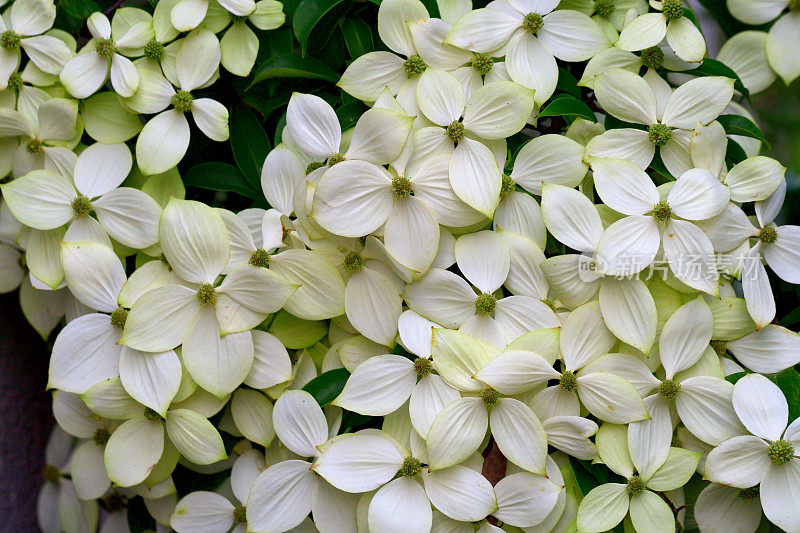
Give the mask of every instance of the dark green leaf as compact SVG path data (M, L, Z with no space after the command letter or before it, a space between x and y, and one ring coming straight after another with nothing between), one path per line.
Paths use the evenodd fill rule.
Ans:
M344 130L354 126L360 117L366 110L366 106L360 101L354 101L343 105L336 109L336 113L340 123L342 130Z
M775 375L775 382L781 390L786 398L789 408L789 423L800 417L800 374L793 368L789 368Z
M288 53L269 58L254 70L254 78L250 87L264 80L276 78L300 78L325 80L334 83L338 82L339 76L324 63L318 59L308 56L302 57L297 53Z
M750 96L749 92L746 88L737 74L729 67L720 61L710 58L705 58L699 67L690 71L692 75L701 76L722 76L730 78L734 80L734 88L749 100Z
M729 115L720 115L717 119L729 135L736 135L754 138L759 140L766 144L769 150L769 144L758 126L752 121L744 116L736 115Z
M279 119L276 127L274 139L273 146L276 146L282 142L282 136L283 130L286 125L286 113L285 110Z
M342 33L346 46L351 58L354 59L358 57L374 50L374 44L372 32L368 24L362 19L358 17L346 17L341 24Z
M585 118L593 122L597 121L594 113L588 105L574 97L567 95L563 95L562 97L554 99L547 107L540 112L539 117L558 116L577 116Z
M324 373L311 380L302 389L313 396L320 406L326 405L335 399L341 393L350 374L345 368L338 368Z
M730 168L731 167L747 159L747 155L741 145L732 139L728 138L727 141L726 162Z
M314 28L326 14L344 0L304 0L298 5L293 18L293 28L295 36L300 44L303 55L305 55L306 48L309 36Z
M261 64L269 58L279 55L286 54L292 52L294 44L293 34L289 28L284 27L268 32L258 32L259 40L259 48L257 58L257 64Z
M569 459L573 469L578 486L584 496L594 488L608 482L608 470L598 465L592 465L587 461L583 461L570 457Z
M440 18L440 14L437 0L421 0L423 4L426 8L431 18Z
M234 192L248 198L256 198L261 196L261 192L252 187L237 168L231 164L220 162L205 162L193 166L183 177L184 185L189 186L218 191L227 191Z
M737 381L746 375L746 372L742 371L743 372L739 372L726 376L725 379L731 383L735 384Z
M267 134L256 115L245 106L237 106L232 111L230 122L230 141L234 158L238 167L251 187L257 190L260 188L260 170L271 147Z
M573 96L577 99L581 99L580 87L577 86L578 81L569 71L562 67L559 67L558 71L559 71L558 79L556 89L565 93L567 93Z
M128 500L126 508L127 510L127 517L128 527L131 533L142 533L146 531L155 531L156 527L156 523L145 506L142 498L135 496Z

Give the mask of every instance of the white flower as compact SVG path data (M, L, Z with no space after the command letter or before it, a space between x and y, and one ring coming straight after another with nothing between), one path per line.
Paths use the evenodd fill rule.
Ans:
M706 463L706 476L709 480L738 488L746 489L759 484L760 497L764 513L771 522L788 531L800 530L800 509L792 503L793 495L800 491L800 459L796 456L800 447L800 423L796 420L788 425L788 407L786 399L779 387L760 374L751 374L741 378L733 388L733 405L737 415L744 425L753 435L739 436L726 440L709 453Z
M106 16L96 11L89 18L87 23L94 40L86 46L94 46L93 50L84 49L81 53L67 62L60 74L61 83L74 98L85 98L95 93L103 84L109 76L115 92L123 97L129 97L136 93L139 87L139 74L133 63L118 52L118 47L128 47L135 48L142 47L151 39L151 34L137 25L131 28L122 36L112 36L112 25Z
M708 124L719 116L728 105L733 94L733 79L721 77L704 77L691 80L672 91L664 80L653 73L642 78L631 72L620 68L610 68L597 76L594 86L598 101L607 114L624 121L646 126L647 130L625 128L609 130L593 139L587 144L587 156L624 159L644 169L649 166L658 146L663 163L669 172L676 177L693 167L690 154L690 143L693 130L700 124Z
M58 74L63 66L72 56L72 52L64 41L52 35L44 35L52 26L56 17L56 6L52 0L19 0L14 2L10 10L6 12L6 19L0 18L0 88L5 89L9 83L9 78L16 70L20 64L21 57L20 48L25 51L29 59L36 67L49 74Z
M661 13L647 13L641 14L623 27L618 40L615 45L624 50L634 51L646 49L657 45L665 38L678 57L686 61L697 62L702 60L706 52L706 47L703 35L690 19L684 16L684 9L683 0L654 0L651 4Z
M283 4L276 0L261 0L254 3L250 1L239 2L243 5L249 5L244 10L252 8L252 12L242 14L234 12L230 17L233 21L231 25L225 32L220 42L221 54L221 64L230 72L238 76L247 76L251 71L256 60L259 48L259 41L257 35L246 23L248 21L259 30L270 30L278 28L284 23L286 16L283 12Z
M534 97L537 104L541 105L553 94L559 76L555 57L564 61L583 61L609 47L610 43L599 26L585 14L566 9L553 11L559 2L555 0L501 0L489 4L486 8L474 10L466 14L455 23L445 42L464 49L480 53L489 53L504 47L506 68L511 79L535 91Z
M727 341L720 347L730 351L740 363L753 371L772 374L793 366L800 361L800 337L796 333L776 324L768 324L763 327L734 340Z

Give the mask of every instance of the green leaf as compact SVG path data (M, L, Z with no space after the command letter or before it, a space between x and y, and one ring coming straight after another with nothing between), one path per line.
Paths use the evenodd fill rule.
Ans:
M133 497L127 501L126 507L128 527L131 533L142 533L150 530L154 531L156 527L156 523L145 506L143 498L137 497Z
M734 88L742 94L745 98L750 99L750 93L744 85L738 75L729 67L720 61L709 58L705 58L699 67L690 71L692 75L701 76L722 76L734 79Z
M565 93L567 93L573 96L577 99L581 99L581 94L580 89L577 85L578 81L569 71L562 67L559 67L558 72L559 71L556 89Z
M793 368L789 368L773 376L774 380L785 396L789 407L789 423L800 417L800 374Z
M184 185L189 186L218 191L227 191L234 192L242 196L249 198L256 198L260 197L262 193L252 187L238 169L234 166L230 164L221 162L205 162L193 166L184 176Z
M342 130L345 130L355 125L359 118L366 110L366 106L360 101L354 101L349 103L348 103L341 106L337 109L335 111L339 120Z
M572 96L566 95L562 95L556 98L544 109L539 114L540 117L556 116L577 116L585 118L593 122L598 122L594 113L588 105Z
M371 29L367 23L362 19L358 17L346 17L341 24L342 35L351 58L355 59L358 57L374 50L374 43Z
M578 460L573 457L569 457L578 486L581 492L584 496L594 488L608 482L608 470L596 465L592 465L587 461Z
M736 382L747 374L745 371L741 371L743 372L739 372L731 374L725 377L725 379L731 383L735 384Z
M325 80L334 83L338 82L339 76L324 63L318 59L310 56L301 57L297 52L272 56L254 69L254 77L248 89L254 85L267 79L280 78L300 78Z
M747 155L741 145L732 139L728 138L727 141L726 162L730 168L731 167L747 159Z
M757 125L752 121L744 116L736 115L727 115L720 115L717 119L719 123L723 126L727 134L732 135L736 135L754 138L761 141L769 148L769 143Z
M312 395L319 404L321 406L327 405L332 401L341 393L350 374L345 368L338 368L324 373L311 380L302 389Z
M322 18L335 7L345 0L304 0L298 5L293 18L293 27L294 33L301 47L302 54L305 55L308 39L312 31Z
M236 106L232 111L230 122L230 142L235 162L251 187L257 190L261 188L260 181L261 168L271 147L267 134L256 115L245 106Z

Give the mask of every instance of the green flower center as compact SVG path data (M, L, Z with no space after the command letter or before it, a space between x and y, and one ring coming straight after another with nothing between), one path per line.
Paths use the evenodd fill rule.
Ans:
M669 400L676 398L681 389L680 384L672 380L665 380L660 384L658 388L661 395L665 398Z
M267 268L270 263L270 257L265 249L257 249L252 253L250 258L248 262L251 265L258 267Z
M680 19L683 15L683 9L684 9L682 0L664 0L663 5L663 13L668 21L672 21Z
M234 521L239 524L243 524L246 523L246 506L240 506L235 508L233 514Z
M555 311L555 301L550 299L542 299L541 301L550 308Z
M658 46L654 46L641 51L640 57L644 66L653 69L658 69L663 65L664 59L664 53Z
M652 212L652 216L660 223L664 223L672 218L672 211L670 207L666 201L662 201L655 205Z
M27 151L32 154L41 153L43 150L43 141L39 139L31 139L28 143L26 147Z
M17 93L22 89L23 83L21 74L17 72L11 75L8 80L8 87Z
M779 466L786 464L794 457L794 446L788 441L781 439L770 444L768 451L768 455L770 460L774 465Z
M596 0L595 5L595 13L603 18L607 18L611 16L615 11L616 7L613 0Z
M559 383L561 389L567 392L576 392L578 388L577 378L573 372L568 370L563 373Z
M534 35L543 27L543 18L541 14L535 13L528 13L523 20L522 26L525 30Z
M717 355L718 356L724 356L727 352L727 347L725 342L720 340L710 340L710 345Z
M481 293L477 298L475 302L475 309L476 313L486 315L490 314L495 310L496 306L496 298L492 294L486 293Z
M413 192L412 182L406 176L398 176L392 179L391 194L395 199L405 199L411 196Z
M674 434L672 438L670 446L673 447L682 447L682 443L680 439L677 434Z
M474 53L472 59L469 64L472 68L482 76L484 76L492 70L494 61L492 57L488 54L478 53Z
M790 0L788 7L791 13L796 13L800 12L800 0Z
M92 205L90 201L86 196L80 194L72 201L71 205L75 217L78 218L88 215L92 209Z
M406 61L403 64L403 69L408 76L411 77L418 75L422 73L427 69L427 65L425 63L419 55L413 55L408 57Z
M481 401L488 407L493 407L499 404L501 396L499 392L491 387L487 387L481 391L480 396Z
M196 295L196 300L202 305L210 305L215 303L217 298L217 293L215 288L212 284L206 283L208 284L202 284L198 289Z
M744 489L740 489L737 493L738 498L744 502L747 502L759 497L760 495L760 489L758 485Z
M338 153L336 153L329 157L327 163L329 167L331 167L345 160L345 158L342 154Z
M189 111L191 107L193 101L193 97L190 92L182 90L178 90L172 97L171 102L174 108L181 113L185 113Z
M422 470L422 464L420 460L412 457L405 458L401 467L398 472L398 476L411 478L420 474Z
M355 273L361 270L365 262L365 258L358 252L351 251L344 255L343 263L345 270L351 273Z
M154 39L146 44L144 48L144 56L149 59L156 62L160 62L163 56L164 52L164 48L163 44Z
M8 51L13 51L20 47L21 42L21 38L18 34L14 32L9 30L4 32L0 36L0 47Z
M95 47L95 51L102 57L110 61L116 52L115 42L111 39L100 39L96 41Z
M768 226L761 229L759 236L760 241L766 244L770 244L775 243L778 237L777 231L775 227L771 226Z
M426 358L421 358L416 359L413 364L413 369L417 376L421 378L431 373L432 368L432 364L430 360Z
M637 473L628 480L627 485L627 491L632 495L638 495L643 493L646 489L645 483Z
M457 143L464 137L465 133L465 127L461 121L456 120L446 127L445 132L446 135L452 142Z
M146 407L143 414L145 419L152 421L158 421L163 420L163 419L159 413L152 409L148 407Z
M106 445L110 437L110 432L106 429L101 427L96 430L92 438L93 442L98 446L102 446Z
M509 176L503 173L500 195L500 199L502 200L508 197L511 193L515 191L516 187L515 181Z
M55 467L50 465L46 465L43 470L43 477L45 481L56 483L60 479L62 474L59 469Z
M111 325L117 329L122 330L125 326L129 311L123 308L119 307L110 315L110 321Z
M650 142L654 145L658 147L664 146L668 143L672 136L672 132L668 126L658 123L651 125L648 129L648 137Z
M316 170L325 166L325 162L312 162L307 166L306 171L306 175L310 174L311 173Z

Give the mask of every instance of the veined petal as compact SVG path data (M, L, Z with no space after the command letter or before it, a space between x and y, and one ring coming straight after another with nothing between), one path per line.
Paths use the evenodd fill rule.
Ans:
M681 420L689 431L699 439L711 445L718 445L729 438L745 433L745 428L739 423L731 402L731 397L733 390L732 384L720 378L701 376L696 376L680 382L681 390L675 401L676 408Z
M264 394L257 391L245 389L239 389L233 395L231 403L231 414L236 427L246 439L268 448L276 434L273 424L273 406Z
M606 205L616 211L629 215L642 215L652 210L659 200L658 192L650 177L640 168L633 163L619 159L603 159L590 159L593 172L595 186L598 194Z
M188 494L179 501L170 517L170 526L177 531L216 531L228 530L234 523L233 516L234 506L227 498L217 493L206 491L196 491Z
M345 293L345 311L352 326L370 340L390 347L394 342L397 335L397 329L398 319L402 311L402 299L390 280L382 273L367 266L350 276Z
M319 97L309 94L293 93L287 108L287 126L289 134L294 142L302 151L315 158L324 159L338 152L341 139L341 128L338 120L331 106Z
M456 242L455 249L456 262L464 276L483 293L491 293L497 290L504 282L509 270L510 258L508 248L503 239L496 233L485 230L483 231L460 237Z
M243 22L232 24L223 37L220 42L220 50L221 54L220 61L223 67L230 72L238 76L248 76L256 62L259 46L258 36Z
M127 487L135 485L144 481L158 462L163 452L164 446L164 427L162 423L157 421L151 421L143 417L129 420L125 422L113 432L105 448L105 465L110 480L120 486Z
M409 415L413 427L423 438L427 438L432 424L438 414L450 403L460 398L459 392L444 381L439 375L429 374L420 379L412 391L409 402Z
M661 245L661 237L657 223L653 217L644 215L636 215L626 217L613 223L605 230L597 248L596 260L600 270L607 275L617 275L626 276L638 273L651 265Z
M411 34L406 23L429 18L428 12L424 5L419 0L390 0L378 11L378 29L381 39L391 50L402 55L409 56L415 53L415 49Z
M581 500L577 513L577 523L580 530L589 533L598 533L612 529L624 519L628 512L630 497L624 484L612 483L607 483L594 488Z
M67 61L60 73L60 81L71 96L82 100L95 93L103 84L109 72L109 65L107 60L101 57L95 50L84 54L80 54Z
M115 92L120 96L124 98L133 96L138 89L140 80L137 68L129 59L119 54L114 54L111 62L110 73L111 82Z
M598 24L585 14L575 11L566 9L555 11L544 16L543 27L537 34L542 43L559 59L571 62L587 60L612 45L609 41Z
M729 104L733 94L733 79L717 76L696 78L679 86L668 99L661 122L670 127L684 129L692 129L699 123L706 125L722 113Z
M747 429L755 435L769 441L775 441L780 439L788 421L788 406L785 396L778 386L761 374L750 374L737 381L732 394L732 404L737 415Z
M455 194L468 205L490 218L494 212L497 206L502 185L502 174L490 149L480 142L466 137L460 141L451 158L449 166L450 182Z
M373 357L358 366L348 379L342 391L332 404L351 411L370 416L384 416L395 411L407 401L416 383L416 377L411 361L403 356L387 354Z
M679 20L670 21L667 25L666 39L668 43L677 56L681 59L688 62L701 62L706 53L705 39L700 31L688 17L681 17Z
M374 490L393 478L403 464L403 457L392 442L376 435L353 435L331 443L317 460L312 467L314 471L334 486L346 492L359 493Z
M446 469L424 473L422 477L428 497L433 505L444 515L463 522L474 522L482 519L497 509L497 502L496 497L489 481L478 472L462 465L458 465Z
M432 355L435 367L439 374L452 385L460 390L473 392L477 392L483 388L480 382L472 378L492 357L486 344L471 337L464 332L442 329L435 329L433 334L432 349Z
M289 530L299 525L308 515L311 510L314 491L319 481L312 471L309 463L299 460L289 460L276 463L262 473L254 482L247 503L247 526L254 531Z
M541 195L543 182L553 183L572 188L578 185L586 174L588 167L583 161L584 147L571 139L560 135L546 134L535 138L523 145L516 157L513 170L510 176L515 182L531 193Z
M219 142L229 139L228 114L227 108L223 105L215 100L208 98L201 98L192 100L191 108L192 116L199 129L210 139Z
M606 277L600 286L599 301L602 314L607 327L619 339L637 348L645 353L649 353L655 337L657 324L657 315L654 299L643 282L639 280L616 280Z
M469 131L485 139L503 139L516 133L523 128L534 107L534 95L532 91L517 83L509 81L498 81L485 85L474 92L467 103L464 112L464 127Z
M218 69L221 53L219 42L215 34L205 29L199 29L190 33L182 42L177 54L175 67L176 75L182 90L191 92L207 83ZM179 5L173 9L173 14Z
M137 138L136 149L137 164L142 172L146 175L158 174L169 170L177 165L182 159L188 148L190 137L189 125L184 115L176 110L172 109L161 113L147 122Z
M424 116L437 125L445 127L458 120L464 114L465 100L463 88L457 78L448 72L430 69L421 74L416 90L417 103Z
M118 308L117 302L118 296L126 280L125 270L120 260L112 250L103 244L95 243L70 243L64 242L61 246L61 259L67 283L73 295L86 306L105 313L110 313Z
M140 403L154 410L162 416L166 416L168 407L179 390L182 376L182 366L180 360L173 350L157 353L146 353L126 347L122 347L119 358L119 372L121 383L129 395Z
M373 102L377 100L384 88L388 88L394 96L408 79L403 69L404 59L390 52L384 51L376 51L367 53L355 59L347 68L337 84L344 91L354 97L369 102Z
M699 228L690 222L683 220L672 219L667 224L663 234L663 249L671 270L680 281L694 288L715 296L719 294L718 275L713 247L707 235Z
M397 159L400 155L411 132L415 117L387 109L370 109L364 113L358 121L353 131L348 149L345 155L346 159L367 161L377 165L385 165Z
M158 242L158 230L160 217L162 212L161 208L153 198L140 190L128 187L120 187L105 194L100 198L92 203L99 222L107 234L122 244L137 249L143 249Z
M454 20L450 22L436 18L429 18L415 21L407 21L415 49L425 63L431 68L447 70L453 70L469 62L472 56L468 51L444 43L452 27Z
M328 436L328 424L322 411L314 398L307 392L300 390L291 390L285 392L279 397L274 406L272 418L275 431L282 443L291 451L303 457L313 457L319 455L317 447L326 441Z
M776 191L783 181L786 168L774 159L762 156L756 156L745 160L733 167L726 176L724 182L730 189L731 200L735 202L744 202L765 200Z
M583 252L595 252L604 228L597 210L588 198L576 190L559 185L548 183L544 183L542 187L542 214L546 225L551 234L558 240L571 248Z
M662 13L654 12L641 14L623 27L618 40L615 46L628 51L634 51L641 50L658 45L665 38L667 31L667 22L665 17Z
M78 191L89 198L100 196L120 186L129 173L132 167L132 157L130 151L125 144L103 144L97 143L85 149L78 157L74 171L74 182Z
M372 498L369 505L368 522L371 531L406 531L410 533L426 533L430 531L432 522L432 513L430 503L424 489L415 479L401 477L392 481L379 489Z
M510 525L520 527L528 527L540 524L555 507L559 495L563 488L544 476L530 474L525 472L519 472L510 475L500 480L495 487L497 498L498 510L492 514L499 520Z
M462 398L449 403L434 419L426 439L429 466L431 470L438 470L456 465L468 457L477 450L484 438L489 424L489 417L486 407L479 398Z
M515 33L508 42L506 49L506 65L510 78L525 87L534 91L533 97L536 104L541 105L550 98L555 90L558 77L558 67L551 51L537 38L524 31Z
M702 298L698 297L682 306L671 315L664 325L659 340L659 355L666 374L667 379L671 379L678 373L691 367L699 360L712 337L713 329L713 317L709 307Z
M170 440L185 458L194 463L202 465L211 464L227 458L222 440L216 428L203 416L194 411L187 409L173 409L168 412L165 427Z
M386 221L384 232L384 240L387 250L395 260L404 266L417 272L426 272L436 257L439 245L440 230L436 215L423 201L415 197L395 200L394 205Z
M75 216L71 204L77 196L75 189L69 179L62 176L46 170L35 170L22 177L1 186L4 201L15 218L27 226L42 230L54 229L70 221Z
M800 62L794 51L799 43L797 34L797 30L800 25L800 16L794 13L789 12L779 18L772 26L768 34L766 49L769 65L781 78L787 84L797 78L800 73Z
M762 439L751 435L743 435L728 439L709 452L706 460L705 477L711 481L739 488L749 488L761 482L765 472L771 467L768 452L769 444Z
M519 14L515 16L501 10L484 8L474 10L463 15L454 25L445 42L460 48L480 53L487 53L497 49L507 42L514 32L521 27L522 18Z
M641 398L635 388L621 377L604 373L593 373L578 377L578 394L581 401L591 413L603 420L614 423L628 423L645 419L649 417ZM608 408L613 405L613 409Z
M520 401L512 398L501 398L499 404L492 408L490 416L490 428L499 448L508 459L518 466L533 473L544 474L547 451L547 436L539 419L527 405Z
M795 530L800 528L800 514L797 509L792 503L798 497L800 481L800 462L794 457L789 463L783 466L770 466L761 482L761 494L763 494L762 506L766 517L774 524L787 531Z
M201 306L196 299L196 291L181 285L168 285L149 291L136 301L127 318L122 335L119 339L118 343L138 350L154 352L170 350L181 344L188 329L193 326Z
M704 220L717 215L723 210L728 203L730 196L730 191L715 178L709 171L702 169L692 169L682 174L671 189L667 198L670 207L677 216L690 220Z
M477 296L464 279L449 271L437 269L431 269L421 279L406 286L403 296L411 309L423 316L445 327L456 328L475 313L474 304Z
M667 504L660 496L653 492L647 490L642 493L631 497L630 506L630 511L631 521L637 531L661 531L670 530L674 527L675 519L673 513Z
M646 125L651 125L657 122L656 107L656 96L646 81L637 75L627 70L619 68L611 68L598 75L595 81L595 91L598 101L607 112L620 119L629 122Z

